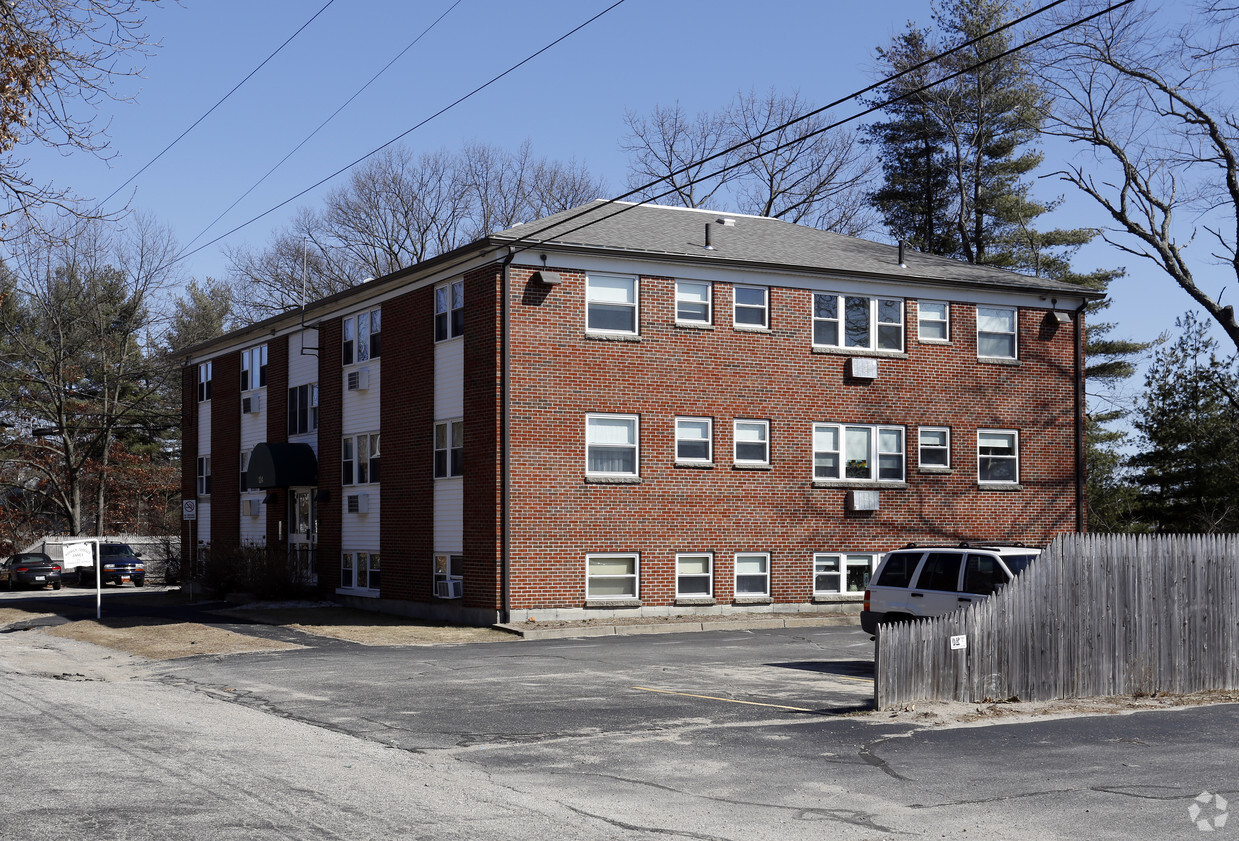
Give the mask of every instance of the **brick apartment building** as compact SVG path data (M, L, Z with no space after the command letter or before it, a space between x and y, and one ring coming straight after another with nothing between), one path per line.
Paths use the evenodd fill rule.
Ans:
M196 518L184 521L185 560L252 544L295 553L322 590L359 607L475 623L688 613L793 612L853 610L880 553L910 541L1019 540L1036 545L1084 527L1082 306L1091 295L1077 287L917 253L769 219L688 209L596 203L503 232L191 349L184 360L184 499L197 501Z

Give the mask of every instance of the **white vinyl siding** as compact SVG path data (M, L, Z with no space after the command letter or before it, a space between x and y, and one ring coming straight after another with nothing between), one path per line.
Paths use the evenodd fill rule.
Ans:
M433 545L444 552L463 552L464 481L440 481L433 484Z

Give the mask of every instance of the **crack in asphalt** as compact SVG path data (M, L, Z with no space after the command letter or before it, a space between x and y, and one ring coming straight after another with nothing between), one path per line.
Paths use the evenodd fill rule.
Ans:
M905 782L915 782L912 779L904 776L895 771L885 760L872 753L871 746L867 744L860 747L859 756L863 759L865 763L877 768L893 778ZM887 740L885 739L872 743L873 747L881 744Z

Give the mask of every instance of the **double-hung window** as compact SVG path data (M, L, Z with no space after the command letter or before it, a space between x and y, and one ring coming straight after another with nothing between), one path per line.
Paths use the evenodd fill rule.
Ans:
M904 427L842 424L815 424L813 430L814 480L871 481L903 481L905 476Z
M624 477L637 477L639 473L639 418L635 415L587 414L586 419L586 472L591 475Z
M462 465L463 445L463 420L436 422L434 428L433 478L449 478L463 475Z
M636 599L639 594L639 555L634 553L587 554L586 563L586 599Z
M1018 447L1018 431L1012 430L980 429L977 434L978 482L984 484L1016 484L1019 480Z
M735 595L739 597L768 597L770 593L770 555L766 553L736 553L735 558Z
M733 324L735 327L754 328L769 328L769 291L768 287L748 286L734 286Z
M709 553L685 553L676 555L676 597L710 597L714 594L712 590L713 570L713 555Z
M211 494L211 456L201 456L197 458L197 496L207 496Z
M977 357L997 359L1016 359L1018 351L1017 332L1017 310L1013 308L977 306Z
M838 295L831 293L813 293L813 346L820 347L901 351L903 347L904 328L903 323L904 302L900 299L885 299Z
M380 554L375 552L344 552L341 556L341 587L351 589L363 589L378 590L380 586Z
M950 468L950 429L945 427L919 427L918 432L918 460L920 468Z
M290 436L314 432L318 426L318 387L316 383L312 383L288 388L288 422L287 431Z
M680 417L675 419L675 460L679 463L692 463L707 464L712 462L712 419L708 418Z
M265 344L244 350L241 355L241 391L264 387L267 379L268 346Z
M677 324L708 325L712 323L712 288L710 282L690 281L677 281L675 285L675 302L676 308L675 319Z
M197 396L198 402L205 402L211 400L212 380L212 361L198 364Z
M862 592L867 588L869 581L880 555L871 553L815 553L814 558L814 579L813 592L814 596Z
M464 335L464 284L463 279L435 287L435 319L434 323L435 341L442 341Z
M591 332L638 335L638 297L639 285L636 277L589 274L586 283L586 330Z
M381 309L375 309L344 318L342 325L342 364L347 365L364 362L374 358L379 358L381 354Z
M945 302L921 301L918 304L918 336L921 341L949 341L950 337L949 328L949 304Z
M380 435L375 433L347 436L342 439L342 485L379 483L380 479Z
M738 465L770 465L770 449L769 422L765 420L735 420L734 425L734 463Z

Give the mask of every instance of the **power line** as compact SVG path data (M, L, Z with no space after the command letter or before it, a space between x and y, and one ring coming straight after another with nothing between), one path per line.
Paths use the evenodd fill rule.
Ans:
M502 79L627 1L617 0L608 7L510 67L396 136L287 199L194 249L178 256L172 262L179 262L226 238L314 190L382 150L393 144Z
M184 247L190 247L259 186L300 149L389 69L464 0L456 0L450 6L412 41L406 46L324 120L299 143L201 231Z
M523 242L529 243L517 248L515 254L543 246L559 238L607 220L642 205L674 193L674 188L648 199L621 206L613 212L566 230L560 230L562 226L596 212L599 208L618 203L657 186L673 176L683 174L699 165L725 156L768 136L890 83L1062 4L1068 0L1055 0L1049 4L986 33L826 105L784 123L743 142L674 171L663 177L606 201L601 205L578 211L566 218L515 238L508 245L516 246ZM711 178L811 137L831 130L965 74L1135 2L1135 0L1121 0L1099 11L1064 25L934 81L885 100L857 113L774 147L764 152L722 167L702 177ZM439 272L449 272L458 266L466 265L473 258L463 258L455 262L439 268ZM533 243L529 240L553 230L558 232L553 236Z
M323 6L291 35L274 51L270 54L229 91L162 150L98 204L96 210L101 208L157 161L212 113L295 38L324 11L336 1L328 0Z

